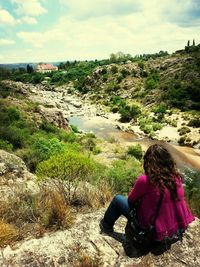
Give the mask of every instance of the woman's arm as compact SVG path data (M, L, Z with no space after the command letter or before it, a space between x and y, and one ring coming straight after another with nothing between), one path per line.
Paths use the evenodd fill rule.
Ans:
M135 201L140 199L145 193L147 190L147 177L146 175L142 175L138 177L135 183L133 188L131 190L128 195L128 201L131 203L135 202Z

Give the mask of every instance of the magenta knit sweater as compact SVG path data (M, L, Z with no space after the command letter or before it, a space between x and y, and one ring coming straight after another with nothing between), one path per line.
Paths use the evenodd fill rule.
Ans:
M174 201L171 197L169 190L165 188L163 199L160 210L159 214L156 221L156 233L155 240L163 240L167 236L171 236L176 233L179 228L186 229L189 223L190 223L195 219L188 207L184 199L184 192L181 179L177 177L176 181L177 187L178 200ZM160 193L158 188L150 184L148 177L145 175L140 175L137 179L132 189L128 195L128 202L132 203L140 199L140 204L138 210L138 218L140 225L144 227L148 227L151 225L153 216L154 216L157 204L159 200Z

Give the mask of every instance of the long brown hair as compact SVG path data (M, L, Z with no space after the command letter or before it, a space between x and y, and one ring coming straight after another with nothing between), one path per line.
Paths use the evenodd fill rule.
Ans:
M148 148L144 156L144 169L146 174L149 178L150 179L150 183L158 187L159 189L164 190L165 187L169 190L173 199L177 199L176 177L181 175L178 172L176 165L171 155L166 148L162 145L158 144L154 144Z

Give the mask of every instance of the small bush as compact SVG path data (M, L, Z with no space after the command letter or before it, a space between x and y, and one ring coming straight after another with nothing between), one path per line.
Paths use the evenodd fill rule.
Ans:
M120 83L121 83L124 77L122 75L118 75L120 76L117 76L117 82Z
M141 128L144 132L144 133L149 134L152 132L153 132L153 126L149 124L145 125L145 126Z
M200 127L200 119L198 118L193 118L195 119L191 119L188 123L187 125L192 127L196 127L196 128Z
M108 80L109 76L107 73L103 75L102 78L103 82L106 82Z
M199 206L200 200L200 185L199 180L200 172L198 171L193 171L189 169L186 169L184 175L186 177L185 180L185 197L190 208L193 213L196 217L199 217L200 215L200 204Z
M187 133L191 132L191 131L188 127L184 126L184 127L178 129L179 135L185 135Z
M178 141L179 145L184 145L186 140L186 136L184 136L180 137L180 139Z
M52 138L48 139L43 137L38 137L34 143L27 148L25 148L17 152L18 156L22 157L22 158L26 163L30 170L30 171L35 172L37 165L41 162L48 159L53 155L60 154L58 153L63 153L67 147L56 138Z
M111 70L112 74L116 74L118 71L118 70L117 66L113 65L111 68Z
M139 68L143 70L145 66L143 62L138 62L138 64Z
M95 146L92 151L94 155L100 154L101 153L101 149L99 147Z
M1 139L0 140L0 149L7 150L5 151L11 152L13 149L13 145L8 142L9 141L5 141Z
M152 123L153 131L161 130L163 127L164 126L160 123Z
M61 129L60 129L57 135L57 136L61 142L62 141L72 143L76 141L77 139L76 134L73 132L66 132L65 130Z
M132 104L131 106L127 105L125 107L121 107L120 110L121 117L120 120L122 122L128 122L132 119L134 118L135 119L138 117L141 112L141 107L136 104Z
M161 113L165 114L166 112L166 105L162 103L163 104L160 104L154 108L153 112L154 110L154 113L158 114L156 113Z
M27 142L30 138L30 134L28 129L21 129L15 126L10 126L8 127L0 127L0 139L2 139L8 142L13 145L14 150L15 149L24 147Z
M71 128L74 133L78 133L78 127L75 125L70 125Z
M78 153L74 151L68 151L58 155L53 156L49 159L40 163L37 167L36 173L41 180L51 179L58 187L61 194L65 196L67 202L70 203L72 202L76 194L76 191L79 185L80 181L88 181L91 177L94 172L95 168L95 163L90 159L85 156Z
M118 160L113 162L112 166L107 172L106 176L110 185L113 189L114 193L118 193L127 194L127 192L129 192L132 187L135 180L142 171L142 168L139 162L133 158L131 158L127 160Z
M129 74L130 76L130 71L128 69L124 68L121 70L121 73L123 77L124 78L128 76Z
M138 145L130 146L128 148L127 154L135 157L136 159L141 160L143 156L143 153L142 148L140 144L136 144Z
M54 134L58 133L59 129L58 131L58 126L57 128L54 124L46 122L47 121L44 121L40 124L39 129L44 131L48 133L56 133Z
M177 121L176 120L172 120L168 122L170 123L169 124L174 127L177 127Z
M111 107L111 110L113 113L117 113L119 111L119 107L116 105L115 105Z

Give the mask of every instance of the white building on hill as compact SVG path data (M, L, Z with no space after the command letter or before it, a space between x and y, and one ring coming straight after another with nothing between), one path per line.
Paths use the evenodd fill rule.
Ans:
M38 72L45 73L55 71L59 70L58 69L58 67L53 65L54 64L46 63L39 63L36 68L37 73Z

